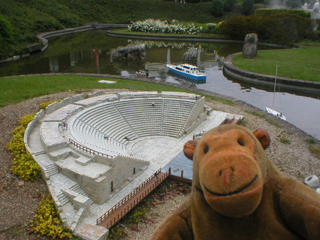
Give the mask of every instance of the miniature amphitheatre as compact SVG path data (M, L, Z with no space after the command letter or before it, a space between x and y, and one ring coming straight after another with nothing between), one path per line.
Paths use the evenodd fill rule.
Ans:
M170 172L162 171L182 150L185 142L231 119L241 120L242 116L212 110L205 102L205 98L195 94L175 92L129 92L109 93L100 91L90 95L80 94L49 105L46 109L38 112L35 118L28 126L25 136L25 144L28 150L40 166L42 175L53 198L65 226L70 228L74 234L86 239L107 239L109 228L114 224L168 176ZM147 189L135 202L123 208L141 189ZM121 212L113 216L119 208Z

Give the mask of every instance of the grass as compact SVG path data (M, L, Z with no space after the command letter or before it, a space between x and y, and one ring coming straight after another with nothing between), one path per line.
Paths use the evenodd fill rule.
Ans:
M291 144L291 140L287 137L289 136L283 136L280 138L280 142L284 144L288 144L286 145Z
M291 78L311 81L320 82L320 69L319 71L320 59L319 57L320 53L320 48L301 48L297 49L271 50L264 50L258 51L257 57L253 59L246 59L241 56L243 55L238 55L233 58L233 64L238 67L245 70L263 74L271 75L275 75L276 65L278 65L278 76L281 77Z
M320 159L320 150L319 146L313 145L309 145L309 151L316 156L316 157Z
M265 114L263 113L258 112L250 110L243 110L248 113L256 116L261 118L265 118Z
M300 46L320 46L320 41L315 41L306 39L306 40L301 41L297 44Z
M267 122L279 128L282 128L283 126L279 124L275 121L271 119L266 119Z
M2 93L0 96L0 107L3 107L9 104L21 102L27 99L49 94L52 94L67 91L76 91L80 92L89 89L123 89L145 91L164 91L191 92L177 87L168 86L156 83L152 83L132 80L123 79L103 78L105 80L117 81L115 84L111 84L99 83L98 81L102 79L97 77L75 76L66 76L62 75L60 76L30 76L22 77L0 78L0 88ZM232 101L214 97L208 95L211 99L230 104L233 102Z

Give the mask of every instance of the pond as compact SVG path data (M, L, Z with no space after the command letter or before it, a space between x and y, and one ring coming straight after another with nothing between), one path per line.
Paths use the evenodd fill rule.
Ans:
M239 99L264 110L267 107L272 107L277 110L283 112L289 122L320 140L320 128L318 122L320 118L320 92L296 88L282 87L274 94L272 85L268 85L261 83L250 83L228 78L223 73L223 58L228 55L242 50L242 44L171 41L149 41L133 39L109 37L105 31L98 32L87 32L50 39L49 48L43 53L35 54L30 57L13 62L0 64L0 76L4 76L24 74L49 73L59 72L66 73L92 73L111 74L125 76L136 76L136 72L140 70L148 70L149 76L155 82L167 82L190 86L196 89L206 90ZM185 62L181 57L193 47L200 50L195 60L187 62L198 67L207 74L206 83L196 84L183 78L171 74L166 67L167 63L177 64ZM145 52L146 58L142 60L124 59L119 60L112 57L114 51L120 46L124 47L130 44L144 44L146 48ZM259 46L259 50L267 48Z

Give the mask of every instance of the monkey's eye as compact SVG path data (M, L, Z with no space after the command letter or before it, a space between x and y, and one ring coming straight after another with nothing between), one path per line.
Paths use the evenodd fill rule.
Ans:
M237 139L239 140L237 141L239 145L244 146L245 144L241 139Z
M207 153L209 151L209 147L207 145L204 149L204 153Z

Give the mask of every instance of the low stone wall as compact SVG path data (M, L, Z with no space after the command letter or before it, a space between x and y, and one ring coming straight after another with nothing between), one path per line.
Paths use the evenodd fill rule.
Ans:
M93 23L95 24L90 24L83 26L75 28L68 28L66 29L49 32L41 33L36 36L42 41L43 45L41 51L45 51L47 49L48 45L48 38L60 36L70 34L88 31L99 29L114 28L126 28L127 26L127 24L103 24Z
M231 77L237 79L245 81L252 82L262 81L268 84L273 85L274 85L275 80L275 76L261 74L243 70L233 65L232 61L233 57L243 53L237 53L227 56L224 60L224 71L226 75ZM319 82L315 82L296 79L285 78L281 77L277 77L277 83L290 87L296 88L298 87L307 88L315 90L320 90L320 84Z
M34 118L33 121L30 122L27 127L24 136L24 143L28 152L31 153L32 153L31 149L29 147L28 141L30 134L39 122L45 115L45 111L43 109L39 111Z
M33 53L40 51L45 51L48 47L49 43L48 42L48 38L50 38L64 35L82 32L94 30L104 29L111 28L127 28L128 24L106 24L92 23L94 24L90 24L83 26L74 28L70 28L49 32L40 33L36 36L41 42L42 43L34 44L27 46L29 53L21 55L14 56L3 60L0 60L0 63L5 62L9 62L21 59L21 58L28 57Z

